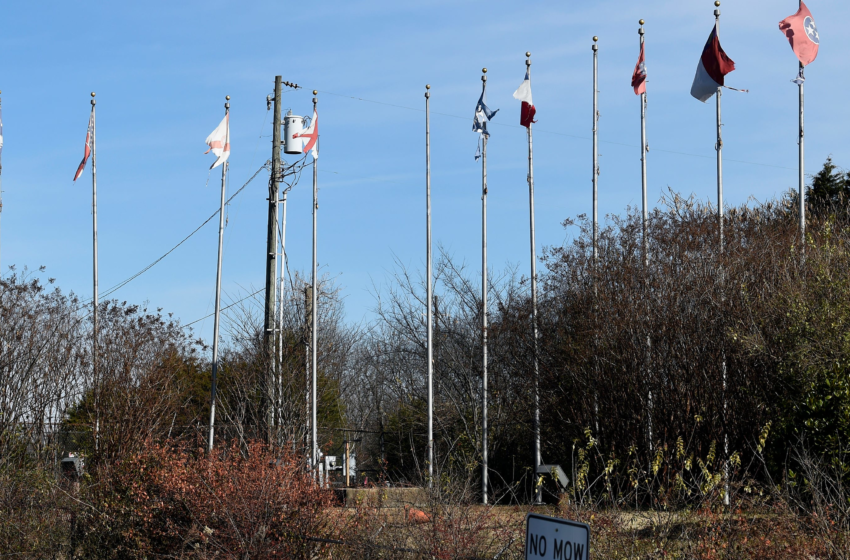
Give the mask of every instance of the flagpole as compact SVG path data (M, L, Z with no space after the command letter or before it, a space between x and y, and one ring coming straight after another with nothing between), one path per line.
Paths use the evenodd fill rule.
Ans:
M647 94L644 87L644 92L640 95L641 111L641 169L642 191L642 244L645 273L648 273L649 260L648 239L648 208L647 185L647 154L648 150L646 136L646 122ZM647 403L648 407L647 418L648 438L650 453L653 449L653 428L652 423L653 395L650 387L647 392ZM644 28L645 20L639 19L640 28L638 32L640 40L641 52L644 53L645 33ZM647 353L647 362L650 346L650 337L647 333L646 347ZM647 370L647 382L649 375Z
M646 125L647 94L645 90L641 95L640 99L641 103L641 149L642 193L642 235L644 258L644 263L647 267L649 262L647 233L648 227L648 211L647 188L647 163L646 159L647 155ZM644 46L645 34L643 26L645 22L642 18L639 22L640 26L639 30L640 44L642 50Z
M798 85L799 89L799 155L799 221L801 250L805 252L805 231L806 227L805 204L804 196L805 192L804 159L804 82L801 78ZM800 61L799 66L800 77L803 78L804 66ZM802 8L802 0L799 0L799 7Z
M93 349L93 370L96 388L96 410L95 443L96 451L99 446L99 382L98 359L98 306L99 302L98 285L98 248L97 225L97 192L96 169L96 113L95 108L96 102L95 98L96 92L91 92L92 118L92 179L93 189L92 206L93 228Z
M721 106L722 86L718 86L716 100L716 116L717 138L716 144L717 160L717 208L719 229L720 249L722 253L724 246L724 238L723 223L724 219L723 212L723 194L722 171L722 135ZM719 34L720 0L713 2L717 8L714 12L716 20L716 30L719 38Z
M599 172L598 163L598 122L599 118L598 105L598 36L593 37L594 44L592 45L593 57L593 136L592 145L593 169L592 173L593 193L593 259L595 268L598 257L598 179Z
M226 175L228 164L226 160L222 165L221 191L220 202L217 267L216 280L213 347L211 389L208 452L212 452L214 445L214 430L217 384L218 360L218 347L220 327L220 304L224 222L225 204ZM225 105L225 119L229 114L230 102L228 94ZM229 139L229 120L225 136L225 145Z
M434 446L433 433L433 308L431 226L430 143L430 90L430 85L426 85L425 99L426 111L426 233L426 263L427 288L426 292L427 310L427 368L428 402L428 484L432 488L433 481Z
M597 280L596 276L598 261L598 179L599 172L598 159L598 122L599 118L598 103L598 36L594 36L592 48L593 54L593 113L592 146L593 167L592 172L593 196L592 241L594 284L594 314L597 314ZM599 437L598 404L598 397L594 379L594 424L597 437ZM598 374L598 367L597 356L594 354L594 375Z
M487 165L486 152L488 135L483 133L482 160L482 503L488 504L488 376L488 310L487 295L488 289L487 282L487 190ZM483 67L481 80L486 90L486 75L487 69Z
M312 447L311 454L314 467L318 465L317 417L317 330L318 326L317 319L317 223L318 199L317 174L317 157L314 156L313 163L313 240L312 263L312 323L311 336L312 358L312 404L311 409L312 419L311 426L312 432L311 443ZM317 105L317 97L313 97L314 115L316 115ZM313 95L317 96L317 90L313 90ZM316 153L318 152L318 137L317 140Z
M717 134L716 148L717 154L717 192L718 200L717 205L720 249L721 257L724 251L724 223L722 165L722 125L721 108L722 86L718 86L716 97L716 112ZM727 507L730 503L729 488L729 476L728 455L729 447L728 434L726 430L726 423L727 401L726 397L727 373L725 354L724 349L721 366L723 398L723 421L724 443L724 454L726 458L724 465L724 476L725 482L724 503ZM714 13L716 20L716 33L719 38L720 1L716 0Z
M534 412L533 422L534 444L534 460L535 472L542 463L540 425L539 371L539 342L536 253L534 195L533 156L533 139L532 130L533 122L529 122L527 127L528 145L528 174L527 179L529 187L529 202L531 269L532 321L533 333L533 357L534 379ZM526 52L526 61L527 73L530 80L530 52ZM542 487L537 487L536 502L542 502Z

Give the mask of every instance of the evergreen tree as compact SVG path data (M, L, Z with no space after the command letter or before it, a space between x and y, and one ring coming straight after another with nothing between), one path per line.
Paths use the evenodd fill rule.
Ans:
M844 171L837 167L829 156L820 171L812 177L811 186L807 189L806 200L810 211L813 215L824 216L831 214L847 215L847 204L850 203L850 173Z

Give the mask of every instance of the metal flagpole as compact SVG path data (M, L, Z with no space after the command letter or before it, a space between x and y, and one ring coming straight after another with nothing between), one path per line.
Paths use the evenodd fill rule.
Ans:
M222 165L222 169L219 230L215 299L214 328L211 389L208 452L212 452L214 445L214 430L217 384L218 360L218 347L220 327L220 304L222 263L225 202L226 176L228 164L226 160ZM228 94L225 105L225 117L229 115L230 102ZM229 140L229 120L227 126L226 138L225 143Z
M716 111L717 133L716 149L717 153L717 192L718 200L717 204L720 250L721 256L724 251L724 224L722 166L722 127L721 108L722 86L718 86L716 96ZM730 503L729 488L729 472L728 457L729 447L728 434L726 430L726 423L727 401L726 395L727 377L727 369L724 349L721 366L723 399L724 454L726 458L724 465L724 476L725 482L724 503L727 507ZM719 37L720 0L716 0L714 13L716 20L716 31ZM720 274L723 275L723 269Z
M649 261L647 232L648 228L648 211L647 188L647 165L646 161L647 153L646 126L647 95L645 91L641 95L641 158L642 180L642 235L644 258L644 264L647 266ZM641 49L644 45L644 30L643 26L645 21L641 18L639 32Z
M318 292L317 281L317 222L318 200L317 173L317 158L314 157L313 164L313 240L312 263L312 322L311 337L312 359L312 404L311 408L312 420L311 427L312 431L311 442L312 449L311 453L314 469L318 464L317 417L317 334L318 327L317 316L317 296ZM314 113L316 115L317 97L313 97ZM317 90L313 90L313 96L317 95ZM318 138L316 150L318 152Z
M598 44L598 36L593 37L594 44L592 45L593 57L593 137L592 146L593 168L592 172L593 194L593 258L595 267L598 257L598 177L599 173L598 162L598 122L599 118L598 103Z
M534 195L533 156L533 142L532 129L533 123L529 122L527 130L528 138L528 175L527 179L529 188L531 274L532 316L533 338L534 395L534 416L533 421L534 443L534 457L535 472L542 463L540 417L539 378L539 340L537 284ZM536 502L542 502L542 487L537 487ZM527 71L530 80L530 52L526 52L527 59L526 61Z
M305 445L312 449L312 384L311 380L312 374L310 345L311 347L312 319L312 285L307 283L304 287L305 321L306 327L306 333L304 337L305 359L304 365L305 395L305 416L306 420L305 441ZM312 455L309 455L308 465L311 469L317 468L313 463Z
M640 96L641 110L641 166L642 188L642 241L644 265L647 273L649 264L648 233L648 208L647 185L647 155L648 149L646 135L646 122L647 94L645 90ZM653 397L651 388L647 391L648 397L648 409L647 420L650 452L653 448L653 428L652 421ZM643 26L645 21L640 19L639 35L642 52L644 47L645 33ZM650 337L647 333L646 347L648 363L648 355L650 347Z
M92 118L92 171L93 191L92 206L93 228L93 348L93 370L96 387L96 411L95 444L96 450L98 449L99 439L99 381L98 358L98 306L99 302L98 285L98 249L97 226L97 193L96 170L96 137L95 92L91 92Z
M427 308L427 374L428 396L428 483L431 488L433 484L434 444L433 433L433 304L432 271L431 224L430 164L430 90L430 85L426 85L425 99L426 111L426 129L425 133L426 141L426 256L427 262L426 266L427 286L426 294Z
M593 233L593 265L594 275L597 273L598 253L598 178L599 174L598 157L598 123L599 119L598 102L598 36L594 36L592 48L593 54L593 105L592 150L593 166L592 173L593 195L593 216L592 221ZM599 431L597 390L594 385L594 419L595 429L598 437ZM594 314L596 310L597 281L594 277ZM594 361L594 371L599 366Z
M482 394L482 501L485 505L488 500L488 372L488 313L487 294L488 290L487 279L487 184L487 166L486 151L488 135L483 133L482 138L482 268ZM486 75L487 69L483 67L481 80L486 89Z
M804 197L805 193L804 162L804 81L800 79L798 84L799 90L799 155L799 226L800 232L801 250L805 252L805 231L806 227L805 206L805 201ZM800 78L803 77L804 65L800 61L799 68ZM802 0L800 0L799 5L802 8Z
M723 216L723 196L722 173L722 135L721 106L722 86L718 86L717 90L716 99L717 137L716 145L717 159L717 188L718 206L717 208L718 216L720 247L722 253L724 245ZM714 11L717 32L719 36L720 0L714 2L717 8Z

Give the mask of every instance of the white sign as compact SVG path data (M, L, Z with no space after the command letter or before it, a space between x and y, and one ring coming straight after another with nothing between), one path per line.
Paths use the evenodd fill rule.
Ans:
M542 559L551 560L589 560L590 530L588 525L567 520L529 513L527 517L525 560L532 560Z

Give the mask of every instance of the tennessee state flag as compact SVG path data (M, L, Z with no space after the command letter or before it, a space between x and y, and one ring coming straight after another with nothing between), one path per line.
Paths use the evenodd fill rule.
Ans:
M529 70L527 70L525 77L518 89L514 92L513 97L522 102L521 111L520 124L528 129L531 124L535 122L534 117L536 113L536 109L533 104L531 90Z
M724 76L735 70L734 62L726 54L720 46L716 23L705 45L701 56L691 90L691 95L704 103L715 94L718 88L724 85Z
M779 23L779 28L785 35L788 39L794 52L800 61L804 66L809 64L815 60L817 56L819 47L819 36L816 25L810 12L805 3L801 2L799 10L793 15L788 17Z
M644 44L642 42L639 57L632 78L631 84L634 89L636 95L640 95L646 93L646 84L647 72L645 62Z

